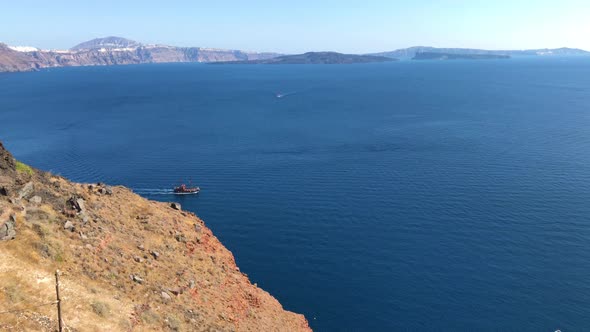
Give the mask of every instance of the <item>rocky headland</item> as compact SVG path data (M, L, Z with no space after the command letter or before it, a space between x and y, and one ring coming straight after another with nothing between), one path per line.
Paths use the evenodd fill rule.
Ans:
M303 315L287 312L275 298L249 281L248 276L237 267L233 256L194 213L185 211L177 204L149 201L120 186L73 183L59 176L38 170L16 161L0 142L0 312L4 313L0 320L0 328L16 331L57 331L55 282L54 273L59 269L63 319L67 331L311 331Z
M236 61L268 59L280 55L273 53L263 53L195 47L179 47L163 45L145 45L141 43L120 37L105 37L91 40L75 46L68 50L41 50L31 47L11 47L0 43L0 72L34 71L45 68L75 66L117 65L155 63L199 62Z

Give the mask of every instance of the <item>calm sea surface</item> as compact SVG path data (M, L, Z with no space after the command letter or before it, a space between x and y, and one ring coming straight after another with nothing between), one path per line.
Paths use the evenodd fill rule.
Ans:
M405 62L384 64L317 66L258 66L186 64L54 69L49 71L0 75L0 137L16 157L34 166L60 174L77 181L122 184L151 199L180 202L185 209L196 212L234 254L240 267L260 286L275 296L287 309L305 314L317 331L590 331L590 58L553 58L494 61ZM177 182L191 180L203 189L199 196L176 197L166 192Z

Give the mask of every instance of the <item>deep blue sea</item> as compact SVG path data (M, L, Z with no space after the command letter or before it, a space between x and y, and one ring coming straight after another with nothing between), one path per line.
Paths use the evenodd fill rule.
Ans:
M180 202L185 209L196 212L234 254L242 271L290 310L304 314L316 331L590 331L590 58L516 58L511 60L408 62L354 65L223 65L183 64L51 69L35 73L0 74L0 138L19 160L77 181L122 184L151 199ZM176 197L165 192L181 181L191 181L203 188L199 196Z

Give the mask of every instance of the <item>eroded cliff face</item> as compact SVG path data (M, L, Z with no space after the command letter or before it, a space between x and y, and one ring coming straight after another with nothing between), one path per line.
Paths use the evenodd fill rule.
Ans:
M30 71L37 70L39 65L33 60L30 56L23 52L18 52L11 49L5 44L0 43L0 72L9 72Z
M32 71L44 68L71 66L123 65L130 64L158 63L193 62L209 62L255 60L266 59L278 56L273 53L264 53L246 52L235 50L225 50L201 48L197 47L188 48L168 46L145 46L130 40L126 45L133 47L109 48L100 47L101 44L93 44L96 48L86 48L78 46L71 50L65 51L37 51L25 52L12 50L4 44L0 44L0 72Z
M146 200L123 187L112 187L102 184L77 184L16 162L0 143L0 311L15 310L1 317L0 328L18 331L55 331L57 326L54 274L57 269L61 271L61 292L64 325L72 331L311 331L304 316L284 310L279 302L266 292L251 283L246 275L237 267L232 253L225 248L198 217L168 204Z

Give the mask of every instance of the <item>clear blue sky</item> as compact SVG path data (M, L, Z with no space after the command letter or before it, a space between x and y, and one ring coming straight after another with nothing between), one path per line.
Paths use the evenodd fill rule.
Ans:
M105 0L97 1L75 0L21 0L3 2L0 6L0 41L10 45L35 46L43 48L68 48L82 41L109 35L121 36L147 43L158 43L182 46L196 46L293 53L314 50L330 50L355 53L383 51L417 45L498 49L513 49L569 46L590 50L590 0L484 0L419 0L415 1L377 0L354 1L348 0L206 0Z

